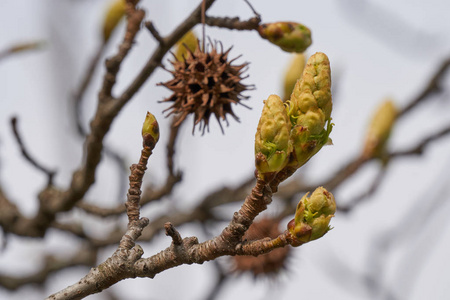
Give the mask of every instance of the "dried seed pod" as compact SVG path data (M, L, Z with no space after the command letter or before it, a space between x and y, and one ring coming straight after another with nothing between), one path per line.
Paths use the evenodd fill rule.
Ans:
M279 274L279 272L286 268L286 261L289 259L290 247L284 247L275 249L268 253L260 255L256 257L250 256L234 256L232 259L234 263L233 272L242 273L249 272L255 276L253 277L264 276L273 276ZM244 239L249 240L258 240L266 237L275 238L281 234L279 227L279 221L271 218L262 218L262 219L255 221L250 227L244 236Z
M239 121L238 117L234 114L231 104L240 104L244 106L241 101L248 98L241 93L254 87L250 85L246 85L241 82L245 77L242 76L248 63L237 65L231 65L234 60L228 61L228 55L231 49L218 51L214 45L211 45L211 51L204 51L199 47L193 52L189 51L185 59L181 61L177 59L171 62L173 66L174 70L170 71L174 78L158 85L162 85L173 91L173 94L160 102L174 102L166 111L170 111L168 115L175 114L177 119L175 126L179 126L190 113L194 115L194 130L196 125L200 123L200 129L204 133L205 129L209 127L209 117L214 114L222 129L221 121L225 121L228 124L226 117L227 114L231 115L235 120Z

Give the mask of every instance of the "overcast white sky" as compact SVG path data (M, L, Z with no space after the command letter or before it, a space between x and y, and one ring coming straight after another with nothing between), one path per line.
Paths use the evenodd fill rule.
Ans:
M448 169L450 140L446 138L429 148L425 157L398 160L391 166L381 187L369 201L348 215L337 215L333 222L334 229L322 239L294 250L288 271L275 282L253 280L246 276L228 282L218 299L287 299L388 299L388 292L400 300L445 299L448 293L450 234L447 218L450 208ZM440 63L450 55L450 3L443 0L415 1L397 0L384 2L364 0L280 1L251 1L265 22L284 20L304 23L312 30L313 43L306 53L323 52L329 56L332 65L334 96L332 147L325 147L303 170L312 181L324 178L358 153L370 115L380 101L390 96L400 107L411 101L423 88ZM53 1L1 0L0 5L0 50L19 42L34 40L46 41L42 51L22 54L0 62L0 185L26 214L32 215L37 207L36 193L46 184L44 176L24 162L12 137L8 120L13 114L18 116L25 141L36 157L47 165L58 169L57 183L66 186L73 170L81 161L81 141L75 133L70 98L98 44L103 13L108 1L63 0ZM283 75L291 56L263 40L254 32L241 32L207 28L207 35L222 42L225 47L233 46L230 57L244 55L237 62L250 61L247 83L255 84L257 89L249 92L251 111L239 106L234 109L242 123L231 121L223 136L213 119L209 134L192 136L190 126L184 127L176 163L184 172L184 182L176 191L174 201L144 209L142 214L151 217L172 204L178 209L189 209L199 199L222 184L233 186L253 172L253 141L263 101L272 93L281 94ZM156 103L169 94L168 90L154 85L169 78L168 72L158 71L126 107L115 122L105 142L126 157L127 163L135 162L140 150L140 128L147 109L156 115L162 127L162 146L165 139L167 121L161 113L168 105ZM214 283L214 268L210 263L199 266L183 266L165 272L152 279L125 280L111 289L122 299L128 299L124 291L136 293L133 299L200 299ZM72 253L78 241L53 231L48 234L45 243L9 236L7 248L0 252L0 272L19 275L32 272L42 259L42 253ZM447 78L447 93L422 106L398 124L393 133L392 149L405 149L443 126L450 124L449 82ZM200 1L141 1L148 17L163 34L170 32ZM69 269L53 277L43 290L27 287L12 294L0 289L0 299L40 299L80 279L87 272L85 268ZM131 55L126 61L119 77L117 93L128 84L148 58L156 42L144 29ZM117 178L106 157L98 173L98 182L87 197L105 205L117 202ZM379 166L373 163L334 193L339 203L363 191ZM251 17L251 11L243 0L217 0L208 15ZM160 184L164 178L164 147L160 146L152 157L147 179ZM100 66L84 101L85 125L92 115L103 70ZM162 235L151 245L143 244L146 257L167 247L170 240ZM371 292L363 275L376 274L382 287L379 294ZM107 221L89 220L89 230L98 235L95 228L111 228L116 225ZM179 228L183 236L196 235L205 238L195 225ZM393 237L388 244L380 245L375 242L385 235ZM105 259L112 253L113 248L108 248L100 256ZM88 299L108 299L101 293ZM113 53L116 48L114 41L106 52ZM433 216L425 220L418 218L428 212ZM123 28L113 37L118 42Z

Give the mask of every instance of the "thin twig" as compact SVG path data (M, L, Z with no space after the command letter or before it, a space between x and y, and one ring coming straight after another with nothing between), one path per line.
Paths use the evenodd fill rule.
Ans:
M244 1L250 8L255 15L256 17L260 18L261 16L254 8L248 0L244 0Z
M366 191L348 201L341 201L345 203L346 204L339 204L338 202L337 209L340 212L347 213L351 211L357 206L370 197L378 189L382 182L385 176L387 170L386 166L383 166L380 170L370 186Z
M166 233L166 235L171 237L173 241L174 245L181 245L182 243L182 239L180 234L170 222L166 222L164 226Z
M9 47L9 48L2 50L0 50L0 61L12 55L24 52L24 51L37 50L41 48L44 43L45 42L39 41L33 41L35 42L30 42L19 44L14 45Z
M164 41L163 37L162 37L154 26L153 22L149 21L146 21L145 23L145 27L149 30L153 37L158 41L160 45L163 45L165 41Z
M164 185L156 190L146 189L146 190L141 197L140 203L141 207L154 201L159 200L164 197L170 194L177 183L181 181L181 175L177 174L176 176L168 176ZM110 208L100 207L96 205L88 203L84 201L80 201L75 206L79 208L90 214L95 215L102 218L118 216L126 212L125 206L121 203L114 207Z
M442 90L441 85L441 81L450 66L450 57L443 61L438 69L422 92L405 107L399 112L397 117L400 118L429 97L441 91Z
M43 172L47 175L48 179L48 181L47 185L52 185L53 183L53 178L56 173L56 171L51 170L39 163L36 159L32 158L24 144L20 134L17 127L18 118L16 117L12 117L11 120L11 124L15 139L19 146L22 154L25 159L32 165L39 170Z
M415 146L409 149L401 151L396 151L389 154L388 153L388 158L390 159L403 156L415 155L419 155L423 154L425 147L432 142L433 142L440 139L449 134L450 134L450 125L434 134L432 134L424 139L419 143Z
M76 126L79 134L84 137L87 135L87 131L83 127L81 119L81 112L82 102L86 91L93 78L93 75L105 49L106 43L101 43L97 50L95 54L92 58L84 75L80 85L76 91L73 95L74 110Z
M231 29L232 30L257 30L261 21L260 17L255 17L248 19L250 20L242 21L237 17L230 18L228 17L216 17L206 16L206 24L209 26Z

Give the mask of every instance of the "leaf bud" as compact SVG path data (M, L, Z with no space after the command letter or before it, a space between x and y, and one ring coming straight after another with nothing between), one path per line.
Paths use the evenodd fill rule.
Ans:
M126 1L124 0L116 0L112 2L111 2L110 6L109 6L104 19L103 26L103 37L104 43L108 41L112 33L123 17L124 17L126 9Z
M311 33L310 29L303 25L298 23L292 22L277 22L273 23L263 24L259 26L258 31L261 37L268 40L272 43L278 46L283 50L287 52L291 52L302 53L310 46L312 42L311 37Z
M392 100L386 100L380 105L374 114L370 123L366 136L363 152L363 156L367 158L374 157L381 157L384 151L393 126L395 122L397 115L397 109L394 104Z
M148 111L142 128L142 136L144 140L144 145L149 147L154 148L159 139L159 126L157 121L154 115L149 112Z
M334 196L323 187L318 187L308 198L308 193L302 197L297 206L296 212L293 220L288 223L288 229L291 239L291 245L295 247L319 238L326 234L330 229L329 223L336 210L336 205Z
M175 56L178 61L184 61L188 52L188 51L193 52L195 51L198 46L198 39L194 33L193 31L188 31L176 44L176 49Z
M284 78L284 91L283 100L289 99L297 81L301 78L306 62L305 54L301 53L299 54L293 54L293 57L289 65Z
M271 95L268 99L264 101L264 105L255 136L255 162L259 175L264 179L267 175L276 173L285 167L288 161L291 150L289 139L291 125L283 102L279 96Z

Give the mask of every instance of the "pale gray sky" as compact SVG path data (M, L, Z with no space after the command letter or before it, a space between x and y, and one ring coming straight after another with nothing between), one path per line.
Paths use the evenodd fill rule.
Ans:
M389 292L397 300L445 299L450 291L448 283L450 264L446 258L450 247L448 173L450 165L448 138L430 147L425 157L401 159L391 166L382 185L376 194L349 215L336 215L332 222L334 229L322 239L295 249L287 272L275 283L263 280L256 282L245 276L228 282L218 299L290 299L335 299L339 300L388 299ZM331 135L334 145L324 148L303 171L314 182L326 177L360 151L365 129L372 112L383 99L390 96L401 108L423 89L431 75L450 53L450 4L445 0L415 1L398 0L389 2L354 0L282 1L251 1L265 22L294 21L305 23L312 31L313 43L306 53L325 52L330 58L335 89L333 119L335 126ZM46 45L42 51L21 54L0 62L0 182L7 193L26 214L32 215L37 207L36 193L44 186L46 178L23 160L9 128L9 117L16 114L20 119L19 126L34 155L47 165L58 169L57 183L66 186L73 170L81 160L81 142L75 133L69 100L98 44L102 15L108 1L44 0L40 1L4 0L0 2L0 50L20 41L43 40ZM253 141L263 101L271 94L282 94L282 79L291 55L262 40L255 32L239 32L207 27L207 35L222 42L225 48L233 46L230 57L244 55L237 62L250 61L247 83L255 84L257 89L247 93L251 98L246 103L252 110L239 106L234 109L242 123L231 120L224 136L213 119L209 134L192 136L190 126L184 126L176 163L184 172L184 183L176 190L173 201L144 209L142 214L151 218L164 208L189 209L197 200L222 184L234 185L253 172ZM157 71L116 120L105 142L123 155L130 164L136 160L140 150L140 128L147 109L156 115L162 127L161 147L156 149L146 178L160 184L164 178L164 143L167 123L161 112L168 105L156 103L170 93L167 89L154 85L169 78L168 72ZM131 290L135 299L199 299L213 285L214 269L210 263L199 266L183 266L159 274L155 279L126 280L111 288L124 300ZM45 243L9 236L7 248L0 253L0 272L19 275L32 272L42 259L40 253L71 253L78 243L76 239L63 237L62 233L50 231ZM428 102L398 124L393 133L391 147L398 150L414 145L424 137L450 123L448 91L445 96ZM141 1L148 17L163 34L170 32L200 1ZM52 277L43 291L27 287L12 294L0 289L0 299L40 299L77 281L88 271L77 267ZM117 91L126 86L149 57L156 41L143 29L137 43L119 76ZM87 197L103 203L117 203L117 179L108 164L111 159L105 158L98 174L97 183ZM379 166L374 162L334 193L338 202L349 199L363 191ZM251 11L243 0L217 0L208 15L251 17ZM84 101L85 126L92 115L103 70L100 66ZM151 245L143 244L146 257L165 248L171 241L161 234ZM115 227L113 222L89 220L91 233L101 235L102 229ZM196 225L179 228L183 236L196 235L205 238ZM372 293L369 276L375 276L382 287L380 294ZM414 221L427 210L433 217L418 225ZM113 42L106 53L114 53L117 43ZM113 248L101 252L104 259L112 253ZM398 238L386 241L383 237L397 234ZM106 299L101 293L88 299ZM115 41L119 41L121 32L116 32ZM85 217L80 212L74 217Z

